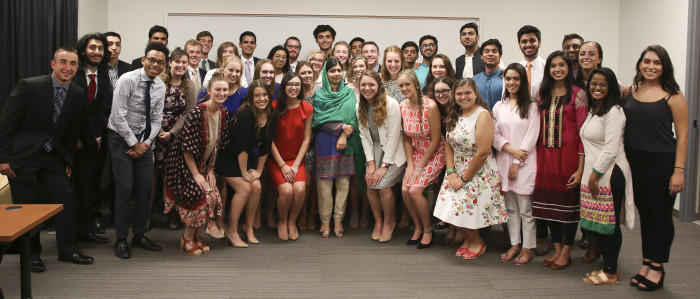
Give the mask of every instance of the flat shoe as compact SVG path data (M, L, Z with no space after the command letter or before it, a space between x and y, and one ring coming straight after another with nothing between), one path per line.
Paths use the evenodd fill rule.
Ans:
M585 282L592 285L617 285L619 284L619 280L612 281L607 275L604 271L598 271L596 275L592 275L585 278L584 281Z
M378 234L374 234L374 232L371 236L371 239L374 241L378 241L380 239L380 235Z
M544 260L542 263L543 266L546 267L551 267L551 266L554 262L555 261Z
M566 264L562 265L554 263L551 263L553 264L549 267L553 270L561 270L567 268L572 262L570 258L569 259Z

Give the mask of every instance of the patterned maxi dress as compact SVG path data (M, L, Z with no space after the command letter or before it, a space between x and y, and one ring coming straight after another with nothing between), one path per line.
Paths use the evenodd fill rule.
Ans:
M408 101L401 102L401 111L403 123L403 130L406 135L411 138L413 152L412 155L412 160L406 163L413 163L414 167L419 163L430 144L430 124L428 118L428 105L433 101L428 98L424 98L424 102L421 111L417 109L411 109L408 105ZM440 135L440 143L427 164L425 166L423 171L420 176L413 185L417 187L426 187L436 181L438 177L445 165L444 146L444 137ZM419 121L419 113L422 114Z
M227 114L223 106L219 109L219 116L211 116L206 111L207 103L201 103L188 114L184 126L166 160L165 185L165 212L168 213L175 205L183 222L189 226L197 227L206 223L207 219L215 219L221 216L221 198L218 191L215 187L215 198L210 197L210 193L205 193L197 184L185 161L183 153L188 151L193 156L199 172L208 180L207 173L214 167L218 150L222 141L227 139L221 134L224 130Z
M437 197L434 216L446 222L459 227L474 229L505 223L508 219L503 196L501 192L501 181L496 161L492 153L489 153L485 163L465 186L456 191L449 187L447 180L444 180ZM454 151L455 172L461 175L466 171L477 150L475 133L476 121L481 113L489 113L480 106L470 117L460 117L455 128L447 133L447 138Z

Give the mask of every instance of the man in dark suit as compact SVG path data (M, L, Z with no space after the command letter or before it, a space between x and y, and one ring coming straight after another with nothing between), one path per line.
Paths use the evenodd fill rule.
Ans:
M104 233L104 228L101 223L99 209L101 197L100 188L101 176L107 153L105 145L107 121L111 110L112 94L113 90L108 71L108 64L112 52L104 50L107 43L106 37L99 33L92 33L84 36L77 42L76 47L79 53L80 65L77 71L77 75L72 79L74 83L86 90L86 108L81 134L81 142L77 154L73 181L78 197L77 231L80 239L96 243L109 243L109 239L98 235L98 233Z
M202 87L203 80L206 75L206 70L201 68L200 67L200 62L202 59L202 44L198 41L194 39L190 39L185 43L184 48L188 55L188 66L187 77L192 80L195 86L196 93L197 95Z
M485 68L484 64L481 58L481 52L478 43L479 40L478 27L475 23L471 22L462 26L460 30L460 41L465 49L465 53L457 58L455 62L456 68L456 76L458 79L465 78L470 78L479 73L483 72Z
M110 31L105 33L104 34L107 41L107 48L110 53L109 62L109 73L110 79L112 83L112 87L114 87L118 78L125 73L133 70L132 65L126 62L119 59L122 47L121 37L118 33Z
M208 59L208 56L213 46L213 35L208 31L202 31L197 34L196 39L198 41L202 44L202 59L200 63L200 68L204 69L205 73L210 70L216 68L216 63Z
M71 82L78 68L78 52L72 48L59 48L55 53L51 63L53 74L27 78L19 81L8 99L0 116L0 173L8 176L14 204L33 204L42 203L37 190L47 190L49 203L63 204L63 210L55 216L56 239L59 261L68 261L77 264L93 264L94 258L80 254L77 244L75 221L76 195L69 181L74 164L85 105L85 90ZM43 272L45 268L40 256L42 249L40 242L40 233L36 233L31 240L31 267L33 272Z
M157 42L161 43L167 47L169 35L168 31L164 26L155 25L150 28L148 36L149 37L148 42L149 43L153 42ZM142 61L142 57L137 57L139 58L134 59L131 64L134 69L139 69L143 67Z

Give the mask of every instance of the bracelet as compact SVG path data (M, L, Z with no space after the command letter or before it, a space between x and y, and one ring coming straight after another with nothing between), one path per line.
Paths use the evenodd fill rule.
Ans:
M281 168L287 164L282 163L284 164L279 165L279 168Z
M463 176L460 176L460 178L464 183L468 183L469 180L465 180Z
M451 174L455 173L456 175L457 172L453 170L451 171L447 171L446 173L446 177L450 175Z
M453 168L448 168L450 169L446 169L447 174L448 173L451 172L455 172L455 169Z
M415 169L418 173L422 173L424 169L422 168L415 168Z
M594 168L592 168L592 172L593 172L598 175L601 176L603 176L603 173L599 171L598 171Z

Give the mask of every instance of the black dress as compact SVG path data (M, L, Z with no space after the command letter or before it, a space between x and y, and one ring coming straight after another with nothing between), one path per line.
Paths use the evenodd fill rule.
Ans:
M238 157L241 152L248 152L247 169L257 169L258 158L268 154L270 150L276 127L276 118L274 114L271 120L268 121L266 125L258 130L255 127L257 121L254 114L250 109L244 108L237 111L229 126L227 126L228 133L226 134L227 138L223 147L217 157L215 169L217 175L228 177L242 177L241 169L238 163Z

